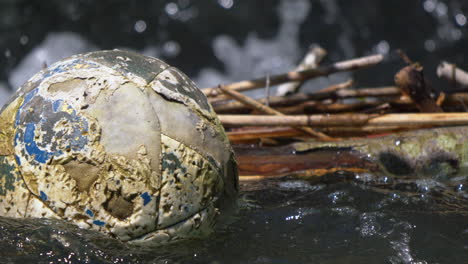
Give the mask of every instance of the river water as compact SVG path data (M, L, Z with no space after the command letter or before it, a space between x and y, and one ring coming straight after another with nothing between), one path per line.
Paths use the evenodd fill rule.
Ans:
M464 186L457 189L443 188L440 184L437 188L421 190L411 183L391 184L392 188L384 188L354 181L312 185L302 181L291 181L280 184L278 188L244 193L241 199L246 201L232 221L207 238L193 241L182 242L163 247L127 245L93 232L80 229L67 223L48 220L20 220L0 218L0 263L465 263L468 259L468 234L467 211L468 194Z
M162 1L141 0L137 1L25 1L5 0L0 3L0 104L7 100L8 95L43 66L76 53L99 49L123 48L158 57L181 69L204 87L286 71L294 67L311 43L318 43L328 50L327 62L378 53L386 55L386 61L378 67L353 74L345 73L308 82L305 88L310 91L353 77L359 86L392 85L393 74L404 64L393 52L400 47L425 66L426 76L439 90L449 86L436 78L434 71L440 60L448 60L467 70L467 26L468 2L460 0L389 1L303 0L268 0L251 1L229 0L195 1L190 0ZM466 178L456 180L461 184L449 186L442 182L427 180L388 183L388 179L382 177L383 184L364 182L359 178L352 180L344 180L311 185L302 181L289 181L270 189L241 193L241 207L231 221L208 238L160 247L150 246L138 247L125 244L63 222L47 220L23 220L0 218L0 263L468 263L468 183Z

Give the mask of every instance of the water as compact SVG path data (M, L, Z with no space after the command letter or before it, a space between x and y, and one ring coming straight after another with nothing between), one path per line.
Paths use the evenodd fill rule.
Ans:
M49 220L20 220L0 218L0 263L88 263L464 263L468 258L468 193L447 188L420 192L416 184L408 183L393 184L384 188L352 181L312 185L306 182L293 181L282 183L276 188L243 193L242 200L246 201L231 223L221 228L208 238L192 241L181 242L164 247L127 245L94 232L80 229L67 223Z
M375 68L353 74L345 73L308 82L303 89L310 91L353 77L358 86L392 85L394 73L404 65L394 53L395 49L402 48L415 60L421 61L425 67L425 75L438 90L451 87L435 77L435 68L441 60L448 60L467 70L467 28L468 2L460 0L423 0L419 1L393 0L357 1L335 0L272 0L250 1L228 0L199 1L187 0L155 1L148 0L128 1L98 1L76 0L25 1L5 0L0 2L0 106L19 85L45 65L73 54L99 49L122 48L161 58L184 71L202 87L262 76L290 70L301 58L311 43L319 43L329 51L328 62L376 53L387 55L384 63ZM242 193L242 207L232 221L207 239L183 242L163 247L138 247L124 244L95 232L84 230L60 221L31 219L27 220L0 218L0 263L386 263L467 263L468 257L467 178L461 178L456 185L448 186L438 181L424 180L399 182L383 177L378 181L366 180L369 175L360 175L352 181L328 182L314 185L301 181L284 182L270 189Z

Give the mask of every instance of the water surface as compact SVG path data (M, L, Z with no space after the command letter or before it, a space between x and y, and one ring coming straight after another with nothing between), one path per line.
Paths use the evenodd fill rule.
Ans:
M0 218L0 263L94 263L465 263L468 259L468 195L463 186L445 188L442 184L411 182L384 184L380 185L351 181L311 185L307 182L292 180L280 184L274 188L243 193L241 197L241 208L230 224L225 225L208 238L177 243L161 247L155 246L134 246L125 244L95 232L81 229L69 224L55 220L33 219L24 220Z

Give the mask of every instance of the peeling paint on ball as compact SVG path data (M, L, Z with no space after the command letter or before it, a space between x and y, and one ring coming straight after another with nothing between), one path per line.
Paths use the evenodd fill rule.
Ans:
M139 242L146 241L168 242L179 239L199 236L210 232L220 211L235 200L238 189L237 171L232 150L223 128L203 93L183 73L159 60L124 51L115 50L94 52L75 56L61 61L38 73L22 86L3 109L0 116L0 215L11 217L46 217L66 220L85 228L98 230L125 241Z

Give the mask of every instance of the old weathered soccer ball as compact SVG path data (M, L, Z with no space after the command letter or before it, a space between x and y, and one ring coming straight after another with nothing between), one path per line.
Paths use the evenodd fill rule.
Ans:
M210 232L220 211L234 201L237 191L237 171L232 150L223 128L206 98L190 79L178 70L159 60L125 51L114 50L95 52L74 56L56 63L37 74L24 84L3 108L0 117L0 215L11 217L41 217L62 219L86 228L98 230L125 241L169 241L202 235Z

